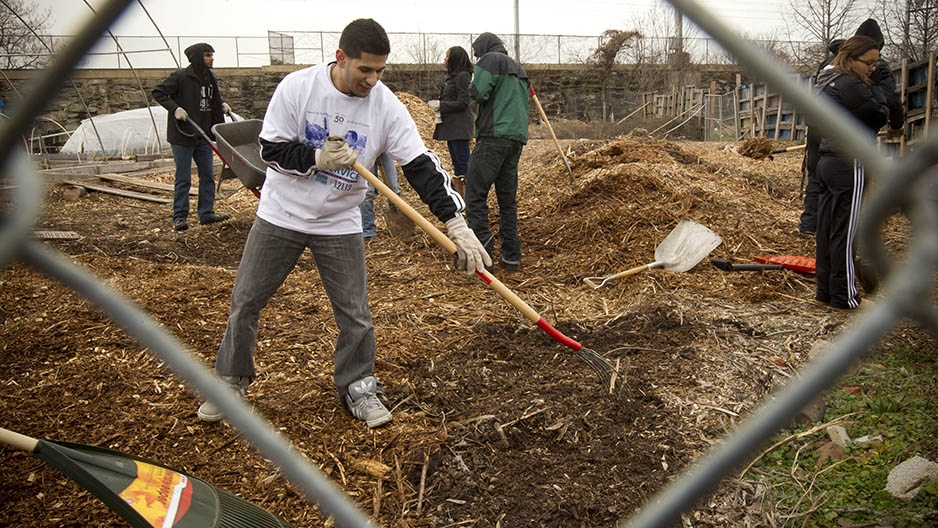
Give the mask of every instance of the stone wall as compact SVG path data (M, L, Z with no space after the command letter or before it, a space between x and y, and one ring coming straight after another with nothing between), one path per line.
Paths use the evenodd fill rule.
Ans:
M96 115L143 107L155 103L149 95L151 89L168 76L172 70L162 69L133 70L76 70L70 80L65 82L56 99L50 103L45 116L72 131L89 113ZM703 67L693 66L677 71L663 67L647 67L619 66L605 79L607 110L607 117L625 116L640 104L642 92L666 91L669 86L715 87L719 91L732 91L738 69L725 66ZM582 65L526 65L527 70L541 103L549 117L595 121L602 118L602 79L598 69ZM277 84L285 75L302 66L268 66L257 68L219 68L215 70L222 93L235 112L248 118L262 118L268 102ZM383 80L393 90L407 92L426 100L436 98L443 71L441 65L389 65ZM4 79L0 86L0 96L6 105L5 110L9 111L39 72L12 70L4 72ZM57 126L46 123L38 123L45 133L58 130ZM537 110L532 104L532 118Z

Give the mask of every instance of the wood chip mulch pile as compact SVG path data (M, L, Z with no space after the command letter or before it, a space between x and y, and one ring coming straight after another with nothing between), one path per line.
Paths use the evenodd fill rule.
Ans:
M379 238L366 242L370 300L378 346L377 370L395 421L374 431L350 418L338 402L332 380L332 356L337 330L312 257L306 253L262 314L256 353L258 374L246 401L367 513L386 527L614 526L740 423L772 389L794 377L815 344L842 330L852 315L813 305L814 278L789 271L726 273L704 261L685 273L651 269L591 291L581 278L607 275L654 261L657 245L685 217L707 226L724 239L712 255L743 263L770 254L813 255L813 241L797 235L801 152L783 153L770 160L729 153L725 145L667 141L640 134L601 140L561 140L576 177L573 184L551 139L532 139L524 149L519 172L519 227L524 246L521 273L495 269L495 275L526 303L567 336L604 355L620 371L621 390L610 393L570 349L554 341L485 284L452 269L452 260L423 233L402 240L387 232L384 198L377 200ZM177 467L267 509L297 527L334 525L227 423L201 423L194 414L201 399L173 371L84 298L19 262L0 273L0 306L7 313L0 338L0 425L21 433L111 448ZM45 241L147 311L210 369L226 323L229 298L244 241L253 219L257 198L244 190L216 203L216 211L233 215L226 223L172 231L168 206L95 193L69 201L61 189L52 189L36 228L78 233L82 238ZM121 525L119 518L88 493L29 454L0 447L0 526L98 527ZM709 526L758 525L770 516L730 483L690 515ZM445 143L431 141L433 114L423 101L400 93L430 148L449 164ZM404 198L442 229L409 186L402 184ZM886 230L887 244L900 248L906 231L900 222ZM902 335L906 347L927 346L919 330L907 328ZM491 195L492 225L498 229L497 203ZM171 183L171 170L149 178Z

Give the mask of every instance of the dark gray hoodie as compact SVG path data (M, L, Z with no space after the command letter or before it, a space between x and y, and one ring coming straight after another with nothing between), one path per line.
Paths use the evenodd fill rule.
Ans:
M828 65L818 74L817 90L829 96L874 133L887 123L888 110L882 88L874 84L870 86L856 75L840 73L833 65ZM825 136L820 139L820 153L845 152L838 148L835 141L831 138Z
M897 130L904 126L904 112L901 100L901 96L896 89L896 82L889 64L881 57L876 68L870 77L871 82L882 89L889 111L888 121L891 128ZM877 42L878 50L882 50L884 46L884 36L878 23L875 19L870 18L861 23L855 34L867 36Z

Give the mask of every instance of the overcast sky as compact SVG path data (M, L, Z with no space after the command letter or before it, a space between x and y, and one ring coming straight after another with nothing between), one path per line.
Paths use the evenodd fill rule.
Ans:
M515 0L477 0L452 2L421 0L360 0L356 2L305 0L144 0L144 5L158 27L166 35L246 36L265 35L267 31L340 31L352 18L373 17L390 32L475 33L490 31L498 34L515 33ZM607 29L633 29L652 14L658 18L673 20L670 4L662 0L518 0L520 33L527 34L598 35ZM774 33L779 38L787 38L786 20L792 26L791 0L704 0L702 4L725 20L731 27L753 36L766 36ZM52 34L72 34L91 11L83 0L25 0L52 7ZM156 35L153 25L135 0L112 31L117 35ZM104 0L88 0L92 6L101 6Z
M339 32L354 18L374 17L393 37L391 62L410 62L423 56L413 48L441 55L448 45L470 46L468 36L487 31L506 37L515 33L515 7L518 3L519 32L528 35L569 35L598 36L608 29L637 30L646 36L661 37L673 35L674 9L665 0L476 0L450 2L423 0L359 0L355 2L311 0L143 0L145 10L134 0L111 30L135 67L168 67L185 60L183 51L191 42L208 41L215 47L216 67L245 67L269 64L268 30L294 34L295 62L313 64L330 59L336 44L311 32ZM792 12L792 0L699 0L701 4L738 32L750 38L788 41L807 40ZM52 10L48 32L57 35L74 35L94 13L85 0L24 0ZM584 39L566 39L562 44L533 46L540 54L552 46L565 57L525 55L525 60L537 62L572 61L584 55L596 42ZM111 40L105 35L81 67L127 67ZM421 45L393 38L394 33L436 33L468 35L465 42L444 36L436 47L428 39ZM686 21L685 37L707 37ZM865 7L857 7L859 21L870 13ZM167 53L159 33L167 37L171 55ZM100 7L106 0L87 0L93 7ZM875 0L857 0L857 6L868 6Z

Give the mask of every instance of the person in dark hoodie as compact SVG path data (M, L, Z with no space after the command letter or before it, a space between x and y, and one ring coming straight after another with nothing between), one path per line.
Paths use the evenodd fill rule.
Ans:
M806 130L805 145L805 156L803 162L803 171L806 182L804 189L803 211L800 217L799 232L806 235L815 235L817 222L817 205L819 189L816 174L816 169L819 153L820 133L809 125ZM834 39L828 47L829 54L820 64L811 78L811 86L817 86L817 78L820 73L835 57L844 39Z
M172 149L175 165L174 196L172 218L174 230L181 231L188 229L189 198L192 160L196 163L199 179L197 210L200 223L204 225L216 223L228 219L229 215L219 215L214 212L213 152L209 144L189 126L179 122L190 120L195 123L214 140L211 129L214 124L224 122L224 114L230 113L230 108L223 100L219 91L217 79L212 71L214 59L214 48L206 43L197 43L186 48L185 53L190 62L189 66L175 71L152 91L153 98L168 111L166 133Z
M888 63L881 55L870 78L872 84L880 87L883 92L888 110L888 118L889 130L898 131L904 127L904 112L900 94L897 90L897 83ZM877 44L877 50L881 53L884 46L884 36L878 23L875 19L870 18L863 22L858 28L855 34L867 36L873 39Z
M809 125L806 135L806 149L804 167L807 181L804 192L804 205L798 229L803 234L812 235L816 233L818 189L816 167L819 154L818 150L819 134L812 131ZM889 110L888 120L891 133L901 132L904 125L904 113L900 95L896 88L896 82L891 69L886 61L881 56L875 70L870 76L871 83L881 87ZM876 41L880 52L884 46L884 37L878 22L871 18L863 22L858 28L855 34L868 36ZM832 41L828 48L831 53L819 66L812 78L812 84L816 86L819 73L833 60L845 40L837 39ZM869 277L867 281L872 288L875 278Z
M491 257L494 250L494 239L489 227L488 192L494 184L499 209L500 265L508 271L519 271L521 258L521 241L518 234L517 211L518 164L522 150L528 138L529 98L529 80L524 68L509 56L502 42L496 35L487 32L481 34L472 45L473 54L478 60L474 68L473 85L476 92L474 100L478 105L476 120L476 145L470 157L466 180L467 217L470 226Z
M861 300L856 284L855 247L853 243L860 211L865 180L864 167L832 137L821 135L817 171L819 190L816 244L816 300L837 309L853 309L860 306ZM831 64L824 68L818 76L817 89L848 111L873 134L888 122L889 113L882 87L871 80L880 62L879 45L874 39L864 35L855 35L843 43Z

